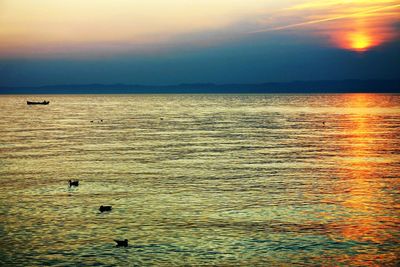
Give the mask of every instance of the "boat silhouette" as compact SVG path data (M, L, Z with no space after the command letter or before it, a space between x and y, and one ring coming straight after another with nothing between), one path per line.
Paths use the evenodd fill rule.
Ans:
M34 101L27 101L27 105L48 105L49 103L49 101L36 102Z

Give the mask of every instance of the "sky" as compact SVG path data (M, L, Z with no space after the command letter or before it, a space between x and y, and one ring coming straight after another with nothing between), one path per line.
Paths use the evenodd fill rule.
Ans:
M209 82L220 83L243 83L284 82L298 80L374 79L395 79L399 77L400 61L400 0L202 0L148 0L144 1L128 0L0 0L0 86L33 86L55 84L116 83L145 84L168 84Z

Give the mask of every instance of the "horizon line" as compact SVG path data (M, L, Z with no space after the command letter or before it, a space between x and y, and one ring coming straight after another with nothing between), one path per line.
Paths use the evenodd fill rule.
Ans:
M251 82L227 82L223 83L213 82L185 82L166 84L157 84L135 83L124 83L120 82L110 83L101 83L97 82L83 83L63 83L53 84L31 85L0 85L0 89L3 88L37 88L63 86L128 86L156 87L190 86L194 85L199 86L215 86L238 85L254 85L277 84L304 83L327 82L353 82L357 81L362 82L372 82L376 81L385 82L400 82L400 79L395 79L373 78L369 79L351 78L346 79L330 79L308 80L275 81Z

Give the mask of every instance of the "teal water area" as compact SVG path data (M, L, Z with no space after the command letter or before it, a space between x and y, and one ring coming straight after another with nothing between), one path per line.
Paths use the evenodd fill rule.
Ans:
M301 265L324 266L395 266L399 263L400 241L400 95L368 94L338 94L334 95L96 95L0 96L0 266L191 266L282 266ZM26 106L26 100L50 100L50 105ZM128 248L116 248L113 239L130 239ZM99 213L99 205L113 205L112 212ZM68 187L69 179L79 179L79 187Z

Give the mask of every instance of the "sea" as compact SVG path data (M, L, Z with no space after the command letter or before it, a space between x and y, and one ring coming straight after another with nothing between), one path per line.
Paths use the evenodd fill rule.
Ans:
M263 94L259 95L231 94L134 95L0 95L0 266L399 266L400 258L400 94ZM129 247L116 247L114 240L129 240ZM28 101L50 101L50 105L26 105ZM112 205L112 211L100 213L100 205ZM79 180L79 186L70 187L68 180Z

